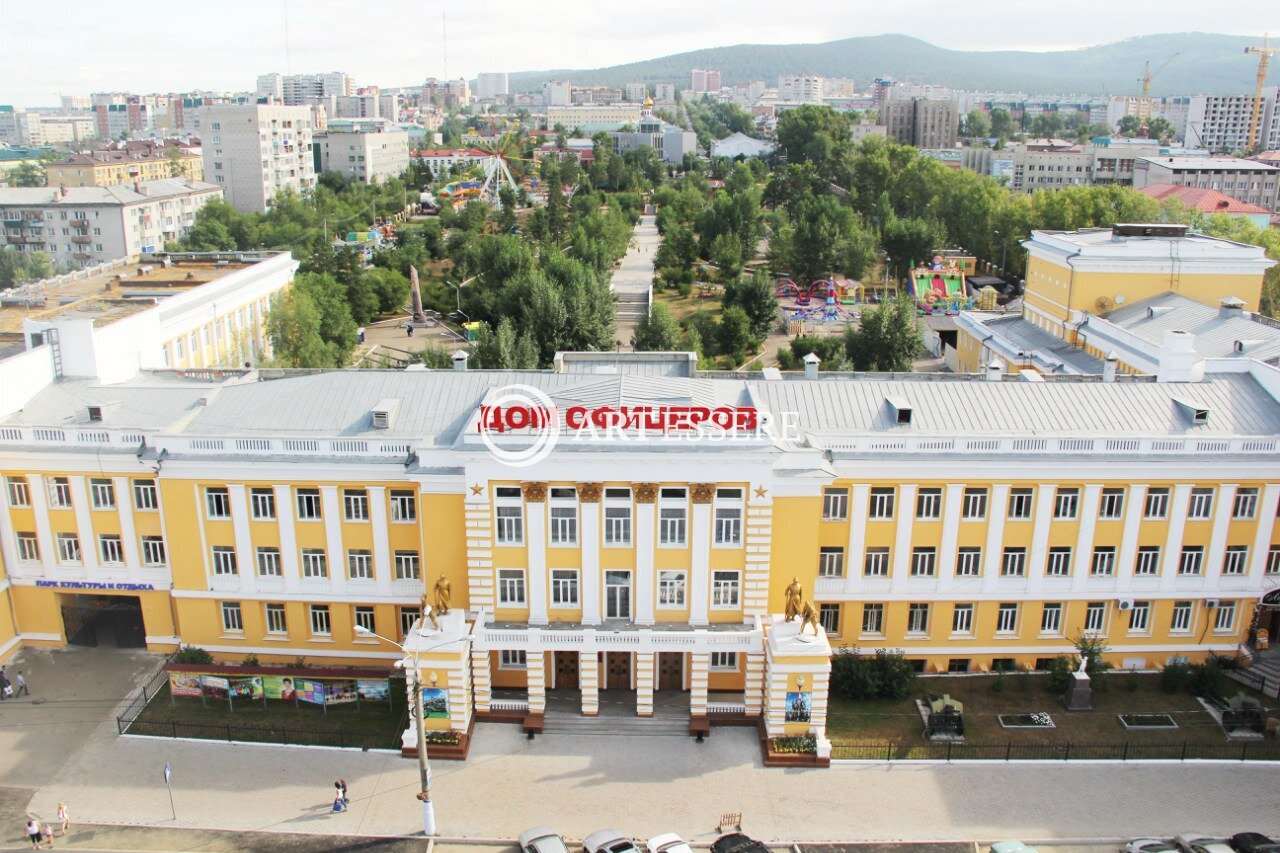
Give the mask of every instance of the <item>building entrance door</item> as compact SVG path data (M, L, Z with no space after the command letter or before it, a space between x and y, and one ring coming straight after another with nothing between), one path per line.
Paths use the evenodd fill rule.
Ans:
M658 691L678 691L683 689L683 653L660 652L658 662Z
M554 655L555 671L555 689L579 689L579 653L570 651L556 651Z
M122 596L75 594L63 594L59 596L65 633L68 644L93 647L102 646L124 648L146 648L146 638L141 605L139 596Z
M629 690L631 686L631 653L625 652L607 652L606 657L606 689L615 690Z

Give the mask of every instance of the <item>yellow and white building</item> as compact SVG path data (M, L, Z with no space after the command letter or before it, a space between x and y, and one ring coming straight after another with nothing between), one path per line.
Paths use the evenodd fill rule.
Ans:
M402 642L448 690L451 718L435 724L465 732L474 716L511 708L542 714L550 690L580 690L582 714L595 714L606 689L651 715L656 690L686 691L694 724L721 711L761 717L768 734L823 734L831 647L899 648L925 672L982 672L999 665L1042 666L1083 632L1103 638L1115 666L1152 670L1176 655L1234 654L1247 639L1259 600L1280 585L1280 369L1247 359L1216 363L1198 381L1158 382L1152 376L1032 381L995 368L984 375L897 377L759 374L695 374L687 354L564 354L553 371L470 371L459 353L454 371L337 371L267 379L252 373L220 379L205 371L143 372L121 383L70 377L49 384L0 422L0 541L18 643L60 646L100 622L97 614L131 612L138 627L116 633L161 651L192 643L231 663L253 654L265 661L361 666L402 657L396 649L356 633L356 625ZM520 433L487 439L479 427L513 384L549 397L563 426L578 415L659 406L723 408L768 420L770 429L725 434L657 434L632 423L593 434L564 434L540 462L513 468L494 456ZM780 616L793 577L819 611L823 636L803 636ZM452 589L452 612L416 632L420 602L442 577ZM809 693L810 719L787 721L788 694Z

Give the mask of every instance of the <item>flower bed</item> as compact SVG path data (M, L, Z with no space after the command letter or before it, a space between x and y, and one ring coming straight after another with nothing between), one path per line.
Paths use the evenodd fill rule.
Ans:
M461 741L460 733L453 731L428 731L424 733L424 739L428 745L458 745Z
M1009 714L998 715L998 719L1002 728L1056 728L1055 724L1050 714L1041 712L1035 713Z
M1179 727L1176 722L1169 714L1119 714L1118 717L1124 727L1131 729L1175 729Z
M810 734L805 736L785 736L772 738L770 747L773 752L781 754L816 754L816 738Z

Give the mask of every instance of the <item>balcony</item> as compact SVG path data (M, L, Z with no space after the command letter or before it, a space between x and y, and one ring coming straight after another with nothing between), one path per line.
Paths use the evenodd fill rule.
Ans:
M87 260L91 258L91 254L86 252L74 252L72 255L73 258L77 260Z
M645 654L663 651L678 652L759 652L763 642L763 630L757 618L750 624L719 624L697 627L681 624L642 626L629 622L610 622L596 626L588 626L577 623L555 623L545 626L531 626L526 623L488 623L478 620L473 632L477 650L517 649L535 653L547 651L572 651L588 653L599 651L625 651Z
M80 244L87 244L92 242L92 238L87 235L72 235L70 239L72 242Z
M69 220L72 227L82 228L86 228L88 225L88 220L83 218L77 218Z

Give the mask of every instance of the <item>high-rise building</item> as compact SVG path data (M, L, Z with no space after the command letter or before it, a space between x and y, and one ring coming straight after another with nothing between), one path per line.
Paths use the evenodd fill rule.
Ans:
M64 95L60 97L63 112L70 112L91 109L92 103L90 96L86 95Z
M1253 95L1198 95L1190 98L1185 135L1185 145L1204 148L1216 153L1236 153L1248 149L1248 136L1252 113L1256 102ZM1262 150L1280 149L1280 86L1264 87L1256 141Z
M284 96L283 75L274 72L266 74L259 75L257 79L256 92L258 96L276 99L282 101Z
M543 84L544 99L547 106L570 106L573 101L573 85L566 81L548 81Z
M821 103L825 97L824 90L825 82L824 78L816 75L789 75L778 78L778 99L784 101L806 103Z
M356 87L347 73L334 71L326 73L283 75L274 72L257 76L256 94L262 97L282 100L287 105L300 105L306 103L308 98L331 96L346 96L352 94Z
M380 182L401 175L409 166L408 133L385 119L340 119L328 121L325 132L314 134L315 169L317 173L334 171L353 181L368 183Z
M880 105L880 122L888 127L888 136L896 142L929 149L952 148L956 143L958 127L958 110L955 101L913 98L908 100L889 99Z
M716 70L692 69L691 74L691 81L690 90L696 93L718 92L721 87L721 72Z
M228 203L243 212L264 212L270 209L276 193L287 190L306 195L315 187L315 177L312 154L312 110L306 107L257 104L241 105L228 104L203 107L201 119L205 179L225 188Z
M13 147L25 146L32 144L30 131L31 117L36 115L10 105L0 105L0 142Z
M481 100L491 100L504 97L509 94L509 81L507 72L482 72L478 74L475 93L476 97Z
M1204 157L1170 156L1162 154L1136 158L1133 186L1138 189L1154 185L1171 184L1177 186L1216 190L1239 201L1264 207L1269 210L1277 209L1280 169L1257 161L1230 157Z
M634 102L639 103L644 101L648 94L648 87L646 83L632 82L624 85L625 97L628 102Z
M442 81L435 78L427 78L421 90L421 96L424 101L429 101L438 97L445 107L464 106L472 101L472 94L469 83L463 78Z

